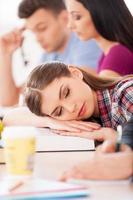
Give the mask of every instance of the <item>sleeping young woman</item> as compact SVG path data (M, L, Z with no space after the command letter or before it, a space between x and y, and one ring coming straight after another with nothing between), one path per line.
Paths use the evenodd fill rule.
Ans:
M105 79L90 74L78 68L69 66L59 62L53 62L51 63L43 64L35 68L30 75L27 82L25 94L25 101L30 111L25 111L26 116L20 109L12 111L6 115L3 122L7 125L12 125L19 124L24 125L28 124L40 127L48 127L63 135L70 135L100 140L113 139L115 138L116 130L117 126L124 123L130 119L133 113L133 77L132 75L124 77ZM41 124L42 118L44 123Z

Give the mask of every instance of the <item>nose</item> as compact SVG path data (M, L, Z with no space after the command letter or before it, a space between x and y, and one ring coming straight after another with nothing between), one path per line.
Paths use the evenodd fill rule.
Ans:
M75 26L74 27L74 23L70 15L69 17L69 21L68 19L67 27L72 30L73 30Z
M76 104L75 103L71 103L65 102L65 106L64 106L67 111L71 113L74 113L76 109Z

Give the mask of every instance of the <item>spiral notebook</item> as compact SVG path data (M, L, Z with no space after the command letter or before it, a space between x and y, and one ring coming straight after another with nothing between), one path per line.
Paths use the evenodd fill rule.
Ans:
M2 181L0 184L1 185L0 190L0 199L5 200L18 200L22 199L24 200L28 200L33 199L31 200L46 199L61 199L61 200L69 198L75 198L86 197L89 195L89 191L87 187L80 185L70 183L66 183L57 181L52 181L40 179L32 179L34 180L29 180L24 182L24 184L17 188L13 191L11 193L9 190L9 186L11 186L11 182L8 180Z

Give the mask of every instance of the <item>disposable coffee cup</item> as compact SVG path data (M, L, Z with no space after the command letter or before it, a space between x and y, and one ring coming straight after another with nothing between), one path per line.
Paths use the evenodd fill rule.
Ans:
M34 165L35 153L36 143L36 139L37 129L33 127L27 126L11 126L9 127L5 127L3 132L2 137L4 145L5 155L5 159L7 171L7 173L9 176L18 177L25 176L23 177L28 177L32 175L33 173Z

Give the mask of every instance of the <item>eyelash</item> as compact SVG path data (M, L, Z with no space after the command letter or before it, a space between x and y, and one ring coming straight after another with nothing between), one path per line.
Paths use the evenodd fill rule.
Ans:
M67 91L65 95L65 98L69 96L70 94L70 90L71 89L67 88Z
M44 31L48 28L46 27L40 27L39 29L38 27L38 32Z
M63 110L62 107L61 108L58 114L58 117L61 116L63 111L61 110Z
M73 15L73 19L76 20L80 20L81 18L81 16L79 15Z
M67 98L70 94L70 90L71 89L67 88L67 93L65 94L65 98ZM62 106L61 108L57 116L58 116L58 117L62 115L63 110Z

